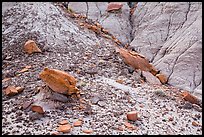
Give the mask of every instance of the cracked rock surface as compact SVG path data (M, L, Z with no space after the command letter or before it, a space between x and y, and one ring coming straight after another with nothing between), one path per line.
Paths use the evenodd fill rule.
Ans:
M93 135L132 134L184 134L202 134L202 108L197 105L193 105L181 99L179 89L169 86L162 85L162 86L153 85L141 82L140 76L137 71L130 73L127 67L120 57L116 54L113 41L103 38L88 30L79 26L74 19L69 17L61 8L52 3L46 3L23 2L9 5L6 9L6 3L3 3L4 9L2 19L2 69L3 79L11 76L11 79L2 83L2 92L8 85L20 86L25 88L23 92L14 96L9 97L2 93L2 134L17 135L37 135L44 134L49 135L56 132L60 121L65 120L71 125L80 118L84 122L78 127L72 127L70 133L64 133L60 132L59 134L71 135L84 134L83 130L91 129ZM78 80L77 85L82 94L80 99L76 99L71 97L65 98L61 96L50 97L49 93L43 91L45 83L39 78L39 74L45 67L62 70L72 75ZM23 51L23 45L29 39L35 40L42 52L28 55ZM137 111L140 119L134 122L128 121L137 128L132 130L125 127L124 123L127 122L126 113L135 110ZM29 109L32 102L36 102L44 108L45 112L43 115L34 113ZM16 76L17 72L28 65L32 66L28 71ZM192 126L193 121L199 124L197 126ZM122 82L120 83L116 82L119 78ZM120 125L120 130L117 129Z
M135 11L133 15L132 14L134 40L130 44L135 50L144 55L154 64L157 69L158 69L168 77L168 83L177 87L188 90L197 95L201 97L202 93L202 12L202 3L196 2L184 2L180 3L168 2L153 3L149 2L139 2Z

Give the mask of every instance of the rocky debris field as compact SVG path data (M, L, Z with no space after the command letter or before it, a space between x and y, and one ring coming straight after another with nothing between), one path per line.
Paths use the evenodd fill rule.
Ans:
M7 9L3 9L2 25L2 43L3 47L2 70L3 77L2 84L2 134L5 135L37 135L41 134L46 135L54 134L73 135L82 134L105 135L122 134L129 135L160 134L165 135L169 134L182 135L192 134L198 135L202 134L202 104L193 104L183 99L181 92L182 90L168 84L162 85L153 84L146 82L139 70L135 71L125 64L115 49L115 41L109 38L106 38L87 28L80 25L79 20L71 17L69 13L63 11L62 8L52 3L15 3ZM76 78L77 82L76 86L80 92L80 97L78 98L74 95L66 96L53 92L38 75L46 68L62 70ZM27 54L23 49L24 44L30 39L34 40L40 49L38 53ZM130 120L127 116L132 110L135 114L134 120ZM15 95L7 95L8 92L15 92ZM4 91L10 86L14 86L10 90ZM33 107L34 104L40 107Z

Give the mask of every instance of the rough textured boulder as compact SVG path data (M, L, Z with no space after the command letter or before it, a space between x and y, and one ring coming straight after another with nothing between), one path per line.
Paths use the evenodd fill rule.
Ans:
M158 3L153 3L149 2L147 3L138 3L137 7L132 17L133 24L133 28L134 39L130 45L138 52L144 55L154 64L157 69L158 69L168 77L168 83L177 87L188 90L192 92L201 93L202 83L202 18L202 3L196 2L168 3L164 2Z

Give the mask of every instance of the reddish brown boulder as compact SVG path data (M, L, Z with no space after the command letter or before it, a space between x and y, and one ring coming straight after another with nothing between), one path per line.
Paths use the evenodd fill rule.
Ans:
M41 114L45 113L44 112L43 108L41 106L37 105L32 105L31 109L33 110L31 111L37 112Z
M162 84L168 83L167 82L167 77L163 74L159 73L161 74L156 74L156 77L159 79Z
M112 2L108 4L107 10L108 12L116 10L120 10L122 8L123 4L118 2Z
M135 111L130 111L132 112L128 112L127 115L127 119L132 121L136 121L138 118L138 113Z
M36 43L34 43L36 42L32 40L28 40L24 45L24 49L26 53L31 54L35 52L42 52L38 47Z
M68 133L71 131L71 125L67 124L65 125L59 125L58 129L57 129L59 132Z
M76 88L76 84L77 80L74 77L69 74L65 72L60 70L54 69L45 68L39 75L42 80L54 91L59 93L64 94L70 95L74 93L80 94L79 93L79 91L77 87Z

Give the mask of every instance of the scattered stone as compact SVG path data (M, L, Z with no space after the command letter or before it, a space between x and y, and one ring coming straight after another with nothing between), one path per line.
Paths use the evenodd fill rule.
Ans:
M89 134L93 133L93 130L89 129L85 129L87 130L83 130L84 133Z
M124 81L122 79L118 79L118 80L115 81L119 83L122 84Z
M202 112L202 107L196 104L192 104L193 108L199 112Z
M148 83L153 84L161 85L161 83L157 77L156 77L151 73L147 71L142 71L142 75Z
M129 129L133 129L131 130L135 129L135 126L126 121L124 124L126 128L127 127Z
M78 127L76 126L81 126L82 125L82 121L78 120L72 124L74 125L72 126Z
M11 60L12 58L12 56L6 56L5 60Z
M59 125L59 127L57 129L59 132L68 133L71 131L71 125L67 124L65 125Z
M135 111L130 111L132 112L128 112L127 115L127 119L132 121L136 121L138 117L138 113Z
M193 120L192 125L198 127L196 126L201 126L196 122L194 121Z
M106 103L103 101L99 101L98 104L100 107L104 107Z
M183 91L185 92L182 92L183 98L193 104L198 104L199 106L200 102L199 99L196 97L192 95L187 91Z
M91 100L92 105L93 104L97 104L100 99L98 96L94 96Z
M6 78L2 80L2 83L7 81L11 79L12 78Z
M30 69L26 68L23 68L23 69L19 71L19 73L23 73L28 71Z
M64 125L69 123L68 122L67 120L63 120L59 122L60 125Z
M24 48L24 49L27 54L31 54L36 52L40 52L41 53L42 52L38 47L35 42L36 41L30 40L29 40L25 43Z
M18 93L22 92L25 88L23 87L16 87L16 89L18 92Z
M158 73L160 74L156 74L156 76L160 81L162 84L168 83L167 82L167 78L164 74Z
M33 112L37 112L41 114L45 113L44 112L43 108L41 106L37 105L32 105L31 109L32 109Z
M74 93L79 94L79 90L76 86L76 84L77 80L74 77L67 73L63 71L55 69L44 68L44 69L39 75L39 76L53 91L63 94L70 95Z
M173 121L173 117L169 117L168 121L169 119L169 121Z
M17 89L13 86L8 86L5 90L5 94L8 96L12 96L18 94L18 93Z
M120 10L122 8L123 4L118 2L110 2L108 5L107 10L108 12L113 11Z

